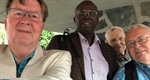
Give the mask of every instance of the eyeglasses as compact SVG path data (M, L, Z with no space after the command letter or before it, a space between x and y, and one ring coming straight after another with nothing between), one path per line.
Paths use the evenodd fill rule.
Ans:
M8 14L9 14L14 18L19 18L19 19L24 17L26 14L27 12L29 17L29 18L34 21L38 21L36 22L42 21L44 15L41 13L36 12L32 11L28 11L21 9L15 8L11 8L9 9L8 10Z
M146 42L147 42L147 41L150 36L146 37L143 37L138 39L134 41L131 41L127 42L127 47L129 48L133 48L134 47L136 42L141 45L142 44Z
M80 17L82 17L88 14L88 16L92 17L96 17L98 13L96 10L78 10L77 12L76 10L76 15Z

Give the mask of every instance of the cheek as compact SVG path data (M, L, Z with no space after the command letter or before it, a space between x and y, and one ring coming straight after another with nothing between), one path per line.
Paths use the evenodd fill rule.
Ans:
M150 42L144 43L147 44L143 47L148 47L146 48L150 49Z
M17 23L18 22L13 20L9 19L6 21L5 28L7 31L16 31L14 29L17 24Z
M34 26L34 30L37 34L41 33L44 27L44 24L43 23L39 23L38 25L38 23L34 23L33 26Z
M133 59L135 55L134 54L134 50L132 49L128 49L129 53L130 54Z
M109 44L113 47L117 46L113 43Z
M125 44L125 40L121 40L119 41L123 44Z
M19 20L8 18L6 21L6 25L8 26L12 26L10 27L14 26L14 27L18 24L20 20Z
M116 45L115 42L110 41L110 45L114 47Z

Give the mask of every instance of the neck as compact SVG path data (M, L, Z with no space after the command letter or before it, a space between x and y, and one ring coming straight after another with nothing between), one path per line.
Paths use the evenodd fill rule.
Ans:
M88 40L89 45L91 46L93 44L94 40L94 34L89 35L91 34L88 35L85 35L81 34Z
M31 54L32 54L32 53L36 48L36 46L31 47L25 46L20 46L14 45L16 46L12 45L14 46L9 45L9 47L12 52L16 58L17 63L23 62L21 61L23 60Z
M17 64L19 64L26 58L24 57L20 57L14 54Z
M125 52L120 52L122 53L118 52L118 55L123 56L125 55Z

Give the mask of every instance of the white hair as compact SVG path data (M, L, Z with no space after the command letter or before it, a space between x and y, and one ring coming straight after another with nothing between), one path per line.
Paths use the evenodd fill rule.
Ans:
M150 33L150 27L147 26L142 24L134 24L136 25L132 25L128 30L127 33L134 29L139 28L143 28L149 31Z
M108 33L117 29L121 30L125 35L125 32L124 31L121 27L117 26L113 26L111 27L106 31L105 36L106 40L108 40L109 36L108 38Z

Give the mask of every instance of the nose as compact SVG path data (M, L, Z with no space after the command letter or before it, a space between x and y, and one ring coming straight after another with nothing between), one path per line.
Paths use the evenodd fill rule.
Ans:
M116 44L120 44L120 40L118 39L116 39Z
M85 16L83 17L87 18L90 18L89 12L85 12Z
M22 24L31 25L30 21L30 17L28 13L26 13L23 17L21 21L19 22Z
M136 41L135 40L134 45L136 48L140 46L142 46Z

